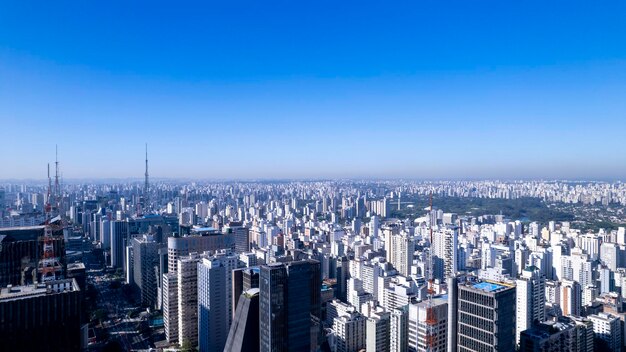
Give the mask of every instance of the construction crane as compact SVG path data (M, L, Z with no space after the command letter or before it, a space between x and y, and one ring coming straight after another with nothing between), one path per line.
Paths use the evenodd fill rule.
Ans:
M426 268L427 288L427 299L426 322L426 334L425 338L426 342L426 351L431 352L435 352L435 345L437 340L436 331L437 318L436 313L433 308L433 304L432 300L434 293L434 288L433 273L434 269L432 255L433 257L433 203L432 190L430 193L430 204L429 208L430 212L430 243L426 258L427 262Z

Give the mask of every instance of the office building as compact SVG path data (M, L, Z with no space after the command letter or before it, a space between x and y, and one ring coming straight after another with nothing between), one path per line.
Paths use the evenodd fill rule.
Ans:
M228 275L226 268L221 261L207 258L203 258L198 264L198 309L199 331L199 351L204 352L214 352L223 351L229 331L228 321L229 317L228 313L227 284L226 276Z
M260 270L257 266L252 268L242 268L236 269L232 271L232 296L231 296L233 316L234 316L238 302L240 298L242 293L254 288L259 288L259 276Z
M230 221L221 231L226 234L232 234L234 241L234 248L235 252L240 253L245 253L250 251L250 245L249 228L242 225L242 222Z
M304 260L285 263L277 263L261 266L260 277L260 348L261 352L270 351L305 351L316 347L319 341L311 339L317 335L312 329L318 324L321 317L320 294L321 287L320 262L313 260Z
M225 346L224 351L229 352L242 352L258 350L260 338L259 331L259 287L246 290L241 293L240 298L236 301L238 302L234 317L227 339Z
M592 352L594 349L594 329L593 322L587 318L572 316L567 318L571 321L575 324L577 340L578 351L583 352Z
M542 352L546 351L565 352L592 352L587 350L587 345L585 340L579 338L577 328L575 322L567 318L562 318L557 321L551 321L535 324L530 328L525 330L520 333L520 351L527 352Z
M40 239L44 237L45 226L27 226L23 227L12 227L0 228L0 287L5 287L10 284L15 286L20 285L26 285L39 281L37 269L42 258L44 242ZM60 278L65 277L65 272L67 263L66 259L65 246L62 229L53 231L53 238L54 256L58 261L61 266L56 274Z
M132 239L132 249L133 283L134 287L140 291L141 297L141 305L148 307L156 307L158 302L157 295L157 291L159 284L161 273L159 269L159 248L164 247L160 243L155 241L153 235L146 235Z
M110 252L111 260L111 266L115 268L124 268L124 264L125 258L124 251L129 237L128 224L126 221L110 221L110 238L111 248Z
M77 351L81 349L81 291L75 279L66 279L22 286L8 286L0 289L0 348L4 351Z
M176 272L169 272L163 275L163 289L162 293L163 297L163 303L162 307L166 340L170 343L178 343L178 333L179 329L178 322L178 276Z
M199 345L200 351L220 351L224 348L233 316L232 298L233 286L233 280L232 271L237 268L238 261L238 257L230 251L223 251L211 256L203 259L198 264L198 293Z
M189 255L191 253L203 253L207 251L215 252L224 249L231 249L233 245L233 235L220 233L217 229L211 228L194 228L191 235L179 237L170 237L167 239L168 259L168 271L175 271L178 258Z
M470 282L458 285L458 304L457 345L459 351L489 351L496 350L500 352L515 352L515 315L516 293L516 287L501 283L485 282L478 283Z

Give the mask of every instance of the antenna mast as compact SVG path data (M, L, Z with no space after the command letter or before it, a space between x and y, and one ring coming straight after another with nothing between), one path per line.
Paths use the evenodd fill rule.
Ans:
M147 142L145 145L145 172L144 193L144 198L145 208L148 208L149 204L149 183L148 162L148 155Z
M436 332L437 317L433 308L433 304L432 300L434 292L433 271L433 262L432 258L434 250L433 241L433 228L434 224L433 217L433 201L432 190L430 193L430 204L429 208L430 212L430 245L427 254L427 263L426 267L427 273L427 300L426 329L426 351L430 352L434 351L435 343L437 339Z
M61 201L60 186L59 177L59 171L58 150L58 145L55 145L55 175L54 196L54 205L59 216L61 213L60 205Z
M62 268L60 264L59 259L55 257L53 229L57 229L59 227L53 224L51 220L60 221L60 217L52 220L52 207L51 203L52 191L52 183L50 175L50 166L48 163L48 183L47 202L45 206L46 220L44 230L44 235L40 239L43 243L43 254L38 264L38 272L40 275L40 281L44 282L57 279L57 273L61 272ZM58 184L58 166L57 167L57 175L55 183L55 188ZM58 165L58 161L55 163Z

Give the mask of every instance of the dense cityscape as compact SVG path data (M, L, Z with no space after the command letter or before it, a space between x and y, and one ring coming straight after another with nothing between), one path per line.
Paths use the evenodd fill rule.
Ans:
M626 1L331 1L69 1L35 2L0 0L0 352L626 352L626 22Z
M624 333L626 282L626 229L623 223L626 186L620 182L524 181L293 180L216 182L150 181L147 152L144 181L120 183L62 183L56 162L48 182L4 183L0 192L0 260L2 339L10 350L74 350L101 351L124 350L239 351L515 351L620 351L626 344ZM566 211L569 206L590 207L615 214L602 221ZM533 219L533 215L559 208L556 214L569 220ZM543 207L536 213L523 207ZM522 199L518 209L508 205ZM509 214L525 214L521 219Z

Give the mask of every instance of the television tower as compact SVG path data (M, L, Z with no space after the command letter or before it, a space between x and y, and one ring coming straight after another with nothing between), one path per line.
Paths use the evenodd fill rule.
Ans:
M145 149L145 172L144 193L144 199L145 207L148 208L149 204L149 183L148 162L148 155L147 144L146 142Z
M58 145L55 145L55 173L54 196L54 207L56 208L57 214L58 215L62 214L61 213L60 205L61 201L61 195L59 177L60 179L59 172L58 149Z

